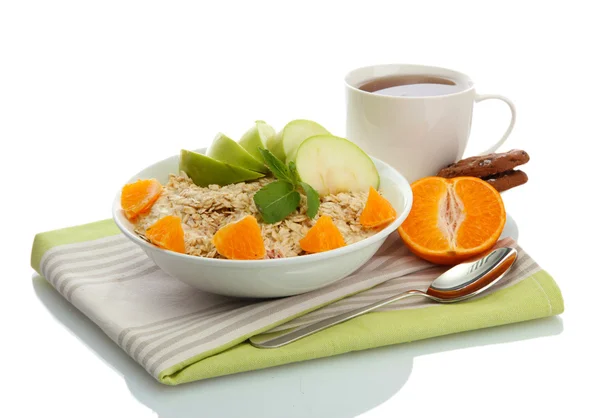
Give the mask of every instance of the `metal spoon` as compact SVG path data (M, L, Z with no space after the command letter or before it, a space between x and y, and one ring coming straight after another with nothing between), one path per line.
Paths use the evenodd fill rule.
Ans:
M509 247L504 247L492 251L480 258L456 265L438 277L425 292L418 290L411 290L354 310L331 317L301 328L295 329L274 337L258 335L249 339L252 345L259 348L275 348L280 347L317 332L399 300L413 296L422 296L441 303L452 303L462 301L481 293L499 281L513 265L517 258L517 249Z

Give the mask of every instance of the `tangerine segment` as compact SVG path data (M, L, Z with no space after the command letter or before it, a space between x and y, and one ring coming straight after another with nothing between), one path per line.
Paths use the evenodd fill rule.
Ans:
M157 221L146 230L145 235L152 243L163 249L174 251L174 252L185 253L184 231L183 230L180 218L176 216L165 216Z
M489 250L498 239L504 227L506 216L501 196L493 187L483 180L472 177L460 177L449 179L438 177L426 177L412 184L413 198L413 205L410 213L399 229L401 237L412 252L424 259L439 264L455 264Z
M389 201L379 194L377 190L371 186L369 190L368 198L364 208L360 216L359 220L362 226L366 228L376 228L387 224L394 220L397 215L395 210Z
M162 185L155 179L146 179L144 180L139 180L134 183L128 184L122 188L121 197L121 206L125 213L125 216L131 221L141 214L149 211L154 203L159 197L162 191Z
M304 238L300 239L299 243L301 248L308 253L316 253L331 250L342 247L346 245L342 234L333 222L331 216L324 215L319 217L315 225L311 227Z
M254 216L248 215L238 221L226 225L218 230L212 238L212 242L215 246L219 254L229 259L248 260L264 259L266 252L262 235L261 228Z

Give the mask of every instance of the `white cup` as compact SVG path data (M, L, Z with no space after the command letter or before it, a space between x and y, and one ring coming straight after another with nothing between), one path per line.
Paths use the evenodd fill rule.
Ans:
M400 172L411 182L426 176L435 175L441 168L462 158L469 138L474 103L490 99L498 99L504 101L510 108L512 115L510 124L501 139L480 154L492 153L502 145L509 135L515 123L516 111L512 102L503 96L477 94L472 81L468 76L459 72L443 68L418 65L391 64L365 67L351 71L346 77L347 120L346 131L347 138L358 145L369 154L390 164ZM359 88L370 80L396 75L422 75L435 76L452 80L464 88L449 94L430 96L391 96L363 91Z

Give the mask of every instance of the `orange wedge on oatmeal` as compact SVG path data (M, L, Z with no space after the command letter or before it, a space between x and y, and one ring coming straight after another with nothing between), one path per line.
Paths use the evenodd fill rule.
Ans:
M342 247L346 245L342 235L330 216L324 215L319 217L315 225L311 227L304 238L300 239L299 243L301 248L308 253L315 253L327 251Z
M139 180L134 183L128 184L122 188L121 197L121 206L124 211L126 217L131 221L141 214L149 211L154 203L159 197L162 191L162 185L155 179L146 179L144 180Z
M424 259L437 264L456 264L489 250L497 241L505 225L506 217L504 205L500 194L488 183L480 179L472 177L460 177L448 179L437 177L427 177L412 183L413 201L411 212L399 229L399 233L405 243L413 253Z
M229 259L246 260L255 260L265 258L266 252L262 235L261 228L255 217L251 215L247 215L238 221L227 224L218 230L212 238L212 242L215 246L219 254Z
M369 190L368 198L364 208L360 216L359 221L364 228L376 228L384 226L396 219L397 214L391 203L382 196L379 193L376 189L371 186Z
M145 233L146 237L152 243L161 248L181 253L185 253L184 231L183 230L180 217L170 215L162 218L157 221L148 228Z

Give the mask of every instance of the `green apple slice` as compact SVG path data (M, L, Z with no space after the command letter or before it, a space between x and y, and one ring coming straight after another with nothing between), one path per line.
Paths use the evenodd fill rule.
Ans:
M184 171L192 180L198 186L205 187L212 184L216 184L222 186L235 183L253 180L264 177L264 174L249 170L226 163L218 161L205 155L186 150L181 150L179 166L180 171Z
M369 156L355 144L346 139L329 135L317 135L306 139L298 148L295 161L298 174L302 180L310 185L322 196L344 192L368 191L370 186L379 189L379 175L375 165Z
M218 161L246 169L263 173L267 173L268 169L262 162L262 160L257 160L240 145L232 139L221 133L218 133L207 151L206 155Z
M276 135L275 129L265 122L260 120L255 122L255 125L246 132L239 141L239 144L250 154L257 160L262 162L263 158L258 148L266 149L269 140Z
M286 157L286 162L294 161L296 154L298 148L303 141L308 138L317 135L325 135L330 134L324 127L317 123L309 120L298 119L290 122L284 127L281 133L283 151Z
M270 137L267 141L267 149L277 157L281 161L285 162L286 158L283 147L282 136L284 131L281 131L274 136Z

